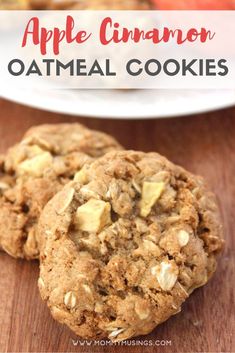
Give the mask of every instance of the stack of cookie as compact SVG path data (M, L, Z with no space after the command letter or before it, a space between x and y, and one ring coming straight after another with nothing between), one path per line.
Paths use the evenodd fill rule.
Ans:
M203 180L193 175L156 153L125 151L114 138L103 133L90 130L80 124L40 125L30 129L20 143L10 149L0 160L0 247L14 257L30 259L40 258L40 270L39 287L42 298L46 301L54 318L67 325L80 337L92 339L108 337L115 342L151 332L156 326L181 310L181 306L194 289L204 285L214 273L216 266L216 257L223 247L222 230L214 195L208 191Z

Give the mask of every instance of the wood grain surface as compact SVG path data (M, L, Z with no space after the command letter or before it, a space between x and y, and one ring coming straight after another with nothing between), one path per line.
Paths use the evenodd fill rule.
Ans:
M203 288L196 290L184 305L182 312L161 325L151 334L145 337L141 337L125 346L109 346L103 342L97 343L90 346L82 341L76 343L77 337L67 328L59 324L52 319L46 306L41 300L37 288L38 266L37 262L18 261L1 252L0 254L0 352L125 352L164 352L230 352L235 351L234 338L234 288L235 284L234 271L235 201L235 108L201 115L174 119L137 121L85 119L50 113L37 110L0 100L0 152L5 152L7 148L19 140L24 132L32 125L44 123L72 122L77 121L85 123L92 128L99 129L112 134L127 148L148 151L157 151L195 173L203 175L217 195L221 208L225 231L226 247L223 255L219 262L217 272L211 281Z

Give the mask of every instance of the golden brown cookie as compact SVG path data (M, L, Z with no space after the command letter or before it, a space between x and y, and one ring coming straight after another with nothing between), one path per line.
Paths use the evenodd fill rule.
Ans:
M149 10L152 8L152 4L150 0L79 0L81 1L76 1L76 3L73 8L73 9L82 10Z
M26 0L0 0L0 10L27 10L28 8L28 1Z
M129 151L112 152L84 167L75 175L75 180L70 183L49 202L42 213L39 224L40 252L40 271L39 286L42 298L46 301L55 319L67 325L78 335L84 338L95 339L107 337L115 341L149 333L159 324L180 311L183 303L194 289L204 285L215 271L217 254L221 251L223 243L217 205L213 194L208 191L202 179L193 175L156 153L148 153Z
M45 205L66 183L72 179L74 175L84 164L102 156L107 152L121 148L119 144L111 137L103 133L91 130L79 124L60 124L56 125L43 125L31 128L26 134L20 143L9 149L6 155L0 159L0 247L13 256L17 257L30 259L38 257L38 244L35 236L38 219L42 210Z
M27 9L36 10L63 10L67 9L80 10L151 10L152 6L151 0L0 0L0 9L9 10L23 10Z

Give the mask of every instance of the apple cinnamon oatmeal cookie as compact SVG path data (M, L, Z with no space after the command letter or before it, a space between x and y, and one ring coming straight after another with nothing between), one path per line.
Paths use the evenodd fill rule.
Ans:
M149 10L153 8L152 0L0 0L0 9L7 10L64 10L68 9L79 10Z
M91 130L79 124L58 124L56 125L43 125L31 128L26 134L21 142L10 149L4 157L0 158L0 244L1 248L14 257L18 257L30 259L39 257L38 246L35 234L39 216L44 206L50 199L57 192L69 181L73 178L75 171L81 169L84 164L102 156L107 152L121 148L121 146L111 137L103 133Z
M216 267L216 256L223 248L222 229L214 196L206 188L202 179L193 175L156 153L148 153L129 151L111 152L111 153L85 166L76 174L74 179L47 204L41 216L39 224L40 252L40 271L39 286L42 298L46 301L55 319L67 325L78 335L84 338L95 339L107 337L114 341L122 340L135 336L149 333L159 324L180 311L183 303L194 289L204 285L212 275Z
M152 4L153 5L151 0L79 0L81 1L77 1L73 8L79 10L149 10L153 8Z
M0 0L0 10L27 10L28 8L28 1L26 0Z

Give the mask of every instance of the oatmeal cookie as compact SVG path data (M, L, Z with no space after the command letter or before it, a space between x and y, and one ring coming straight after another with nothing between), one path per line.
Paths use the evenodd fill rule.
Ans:
M74 5L73 9L82 10L149 10L153 8L150 0L79 0L81 1L77 1L76 5Z
M46 301L55 319L67 325L79 336L89 339L97 339L108 337L114 341L124 340L134 336L148 334L159 324L180 311L183 303L194 289L204 285L212 275L216 267L216 255L223 249L222 229L219 219L217 205L213 194L208 191L202 179L193 175L156 153L148 153L129 151L109 152L106 156L85 166L76 174L74 179L47 204L39 220L40 256L40 270L39 287L42 298Z
M28 1L26 0L0 0L0 10L27 10L28 8Z
M55 0L0 0L0 9L5 10L27 10L25 9L34 10L64 10L68 9L81 10L149 10L153 7L150 0L59 0L61 1Z
M21 142L10 149L5 156L0 158L0 244L3 250L15 257L31 259L39 257L38 246L36 238L36 228L39 216L43 208L50 198L65 185L84 164L102 156L107 152L121 148L119 144L111 137L103 133L91 130L79 124L59 124L57 125L43 125L31 128L26 134Z

